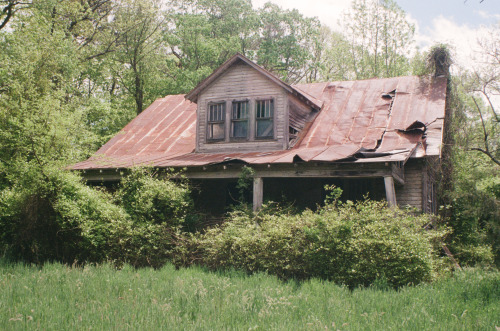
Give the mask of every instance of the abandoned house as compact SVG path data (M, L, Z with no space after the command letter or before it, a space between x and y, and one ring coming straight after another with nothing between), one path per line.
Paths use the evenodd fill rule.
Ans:
M445 112L447 77L420 77L416 76L350 81L289 85L242 55L236 54L222 65L186 95L171 95L158 99L119 132L90 158L73 166L74 170L81 170L88 182L109 182L118 181L123 170L138 165L152 166L159 169L167 168L184 169L184 174L200 187L200 200L206 208L220 212L231 200L231 192L244 166L253 168L253 207L258 210L265 198L275 201L284 197L302 206L311 206L324 200L324 184L334 184L342 188L344 199L355 200L368 196L373 199L387 199L389 205L412 206L426 212L434 212L436 207L435 186L430 165L440 158Z

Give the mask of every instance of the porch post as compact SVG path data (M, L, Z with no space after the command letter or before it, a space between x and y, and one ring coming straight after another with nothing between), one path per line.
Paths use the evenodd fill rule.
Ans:
M384 179L385 189L386 193L386 197L389 207L394 207L397 205L396 198L394 182L394 180L392 176L385 176Z
M263 201L263 181L262 177L254 177L253 180L253 211L257 211L262 205Z

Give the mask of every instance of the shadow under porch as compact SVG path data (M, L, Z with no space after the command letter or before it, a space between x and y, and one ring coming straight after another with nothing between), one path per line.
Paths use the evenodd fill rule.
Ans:
M315 210L318 205L323 205L328 193L325 189L326 185L333 185L342 189L341 201L356 201L368 198L374 200L382 200L386 198L384 178L262 178L263 195L261 199L265 202L270 201L293 205L300 210L307 208ZM193 197L195 201L195 208L202 212L217 215L224 214L232 206L242 201L252 205L254 193L253 185L243 192L237 188L238 179L232 178L230 179L192 179L191 184L193 188Z

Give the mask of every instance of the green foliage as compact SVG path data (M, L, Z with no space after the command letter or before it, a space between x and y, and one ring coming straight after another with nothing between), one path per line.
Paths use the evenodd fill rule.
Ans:
M251 272L265 271L285 279L304 279L315 277L334 281L352 287L371 284L377 279L385 278L391 286L398 287L409 284L415 284L434 279L437 260L436 251L433 245L445 235L444 231L424 231L422 226L430 221L426 215L418 216L396 209L389 209L381 202L365 201L356 204L350 203L335 205L328 205L316 213L309 211L296 215L259 213L255 218L243 212L235 212L222 227L211 229L190 239L197 248L195 252L180 252L186 254L195 253L201 264L213 269L237 268ZM191 260L187 256L184 261Z
M305 17L296 10L284 10L268 1L259 12L259 16L261 21L261 43L257 52L258 63L268 70L275 72L286 81L292 83L296 83L303 80L307 73L312 58L316 40L319 36L320 30L320 22L315 18L309 18Z
M95 142L93 145L93 150L99 148L109 140L120 130L133 119L135 112L132 112L120 103L113 102L91 98L80 106L81 116L81 120L85 126L85 128L95 135Z
M453 237L450 249L454 249L461 264L472 266L477 264L484 265L491 264L493 259L496 264L500 265L500 198L496 195L497 189L498 175L495 170L491 168L489 162L485 156L479 155L475 158L469 157L467 152L455 150L454 159L454 189L450 194L452 201L451 211L448 221L449 226L453 229Z
M150 267L159 268L172 259L172 253L180 235L178 230L173 228L166 224L138 223L129 218L118 222L114 222L111 226L105 253L106 253L106 260L111 262L117 267L121 267L126 264L136 267Z
M427 59L428 71L433 73L436 76L445 75L443 76L449 77L450 75L449 69L453 61L450 50L449 46L445 44L437 44L432 47L429 52Z
M255 173L255 172L251 167L245 166L241 168L241 170L236 187L237 188L240 195L239 200L240 198L240 203L245 203L243 202L248 201L248 196L251 191L251 190L253 183L253 177Z
M484 137L484 133L479 116L475 110L476 105L466 92L470 80L465 76L459 81L455 78L452 85L450 105L454 110L450 133L453 137L455 143L451 152L451 160L453 167L450 173L451 186L444 192L447 205L443 210L448 226L453 229L453 234L449 238L449 247L461 264L469 266L480 265L490 265L493 259L496 265L500 266L500 200L498 193L500 170L487 155L472 150Z
M131 175L124 180L123 186L113 199L110 193L87 186L78 175L55 168L45 168L26 175L32 176L14 187L0 191L0 245L3 255L15 260L37 263L43 263L47 261L76 262L81 263L111 261L119 266L127 263L137 267L142 266L160 267L171 259L171 253L180 235L179 230L174 228L182 223L191 206L188 187L153 178L152 173L142 169L134 170Z
M325 200L325 204L336 204L338 200L339 200L343 192L341 188L337 187L334 185L326 185L324 186L325 192L327 192Z
M40 263L48 260L61 261L69 263L75 261L101 261L106 258L108 241L113 225L127 220L128 216L122 208L111 203L110 197L105 193L86 186L77 175L54 168L43 168L40 178L35 171L23 184L2 191L0 197L0 226L2 235L1 240L6 248L6 252L9 257L26 261Z
M391 77L409 74L409 55L414 39L414 25L407 21L403 10L392 0L379 1L369 0L357 0L352 2L352 7L346 14L343 20L345 28L345 37L349 42L349 52L351 56L347 59L351 62L352 69L355 74L356 79L362 79L376 77Z
M36 14L26 17L26 26L17 28L13 33L1 36L0 55L0 174L15 171L18 166L17 162L28 162L36 159L40 162L77 158L86 153L85 143L93 139L84 137L85 129L72 99L68 95L72 92L70 83L77 70L76 48L61 30L50 33L51 25L43 19L43 14ZM75 150L73 146L81 146Z
M170 0L169 5L169 28L165 29L164 38L172 51L172 55L169 60L171 71L170 75L175 78L173 87L175 91L186 93L196 86L202 79L206 77L226 60L237 52L251 56L258 42L256 31L258 27L258 18L249 0Z
M166 224L170 226L177 226L182 224L186 216L192 208L192 202L189 189L186 184L180 183L175 183L171 180L167 180L158 178L156 173L152 169L142 168L134 168L122 181L120 189L117 191L115 196L119 204L123 205L125 209L135 222L143 223Z
M56 264L46 264L42 268L20 264L8 264L0 259L0 330L34 329L61 330L111 329L240 330L258 329L269 330L389 330L493 330L500 324L500 273L475 269L455 273L452 277L429 284L402 288L397 291L390 289L381 290L373 287L351 290L333 283L315 279L299 283L279 281L276 277L258 273L251 276L232 270L214 273L195 267L177 270L169 264L159 270L148 268L137 269L125 266L119 271L109 265L87 265L83 268L73 268Z

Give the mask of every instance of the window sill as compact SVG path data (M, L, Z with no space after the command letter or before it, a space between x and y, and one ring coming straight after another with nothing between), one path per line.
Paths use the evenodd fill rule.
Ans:
M206 142L208 144L221 143L225 143L225 140L223 139L207 139Z
M231 137L229 141L230 142L246 142L250 141L248 137Z
M254 140L251 140L247 138L230 138L229 141L223 140L215 140L211 139L211 140L207 139L205 143L208 144L229 144L233 143L237 144L241 143L245 143L266 142L276 142L279 140L273 137L260 137L258 138L254 138Z

